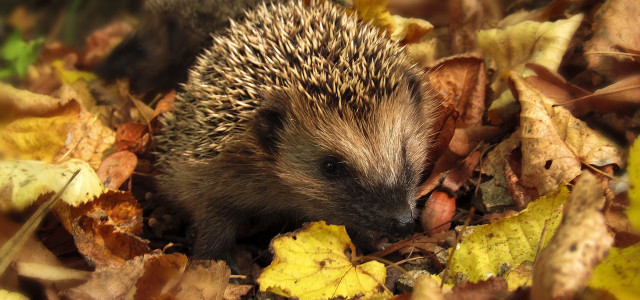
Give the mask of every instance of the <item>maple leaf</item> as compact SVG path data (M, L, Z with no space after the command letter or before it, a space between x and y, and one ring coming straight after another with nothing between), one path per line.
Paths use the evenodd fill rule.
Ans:
M386 277L386 270L383 264L373 261L358 265L354 264L356 249L347 234L344 226L328 225L324 222L314 222L295 232L274 238L271 245L274 256L273 262L262 272L257 280L261 291L269 291L287 297L296 297L300 299L321 299L345 297L350 298L360 295L370 296L377 295L391 295L384 287L384 281Z

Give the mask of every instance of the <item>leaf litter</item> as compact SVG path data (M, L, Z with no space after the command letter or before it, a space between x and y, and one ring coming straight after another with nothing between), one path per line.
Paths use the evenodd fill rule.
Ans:
M432 1L346 1L359 17L381 28L388 37L405 45L408 52L425 71L424 82L442 104L436 127L438 134L419 193L422 230L402 241L390 240L387 249L371 254L382 262L370 261L352 244L343 227L316 222L271 241L274 258L247 245L238 249L236 262L247 277L234 277L224 262L190 260L187 256L190 239L186 220L154 201L153 178L158 172L153 168L153 135L162 129L156 116L172 109L173 90L150 101L130 93L126 80L107 85L90 71L136 26L117 20L90 34L83 50L36 35L39 14L24 6L17 7L7 24L19 30L3 41L0 75L12 84L0 84L0 206L3 219L24 220L65 183L75 167L83 170L52 210L54 222L73 241L74 255L90 263L82 267L68 265L45 248L47 235L27 236L31 255L18 255L2 277L0 294L18 299L29 292L20 288L20 278L35 278L43 291L71 298L116 298L237 299L271 292L285 296L315 299L342 297L386 298L397 292L416 299L527 297L537 298L602 296L631 299L638 294L637 262L640 220L638 191L640 106L637 95L640 47L637 32L639 4L629 0L572 1L556 0L546 4L518 2L507 6L499 1L456 0L445 9ZM472 207L481 212L463 232L459 227ZM404 275L416 289L400 291L398 278ZM452 274L442 288L440 276L446 266ZM449 266L446 258L452 247L457 248ZM418 271L431 274L417 278ZM248 232L262 229L256 224Z

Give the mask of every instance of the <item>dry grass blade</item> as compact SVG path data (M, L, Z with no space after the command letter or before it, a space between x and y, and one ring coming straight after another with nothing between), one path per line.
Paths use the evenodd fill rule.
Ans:
M42 220L51 209L59 200L66 189L80 171L78 168L67 182L62 189L61 189L50 199L39 207L36 211L14 236L4 245L0 249L0 275L4 273L4 272L11 262L16 253L23 247L27 240L36 229Z

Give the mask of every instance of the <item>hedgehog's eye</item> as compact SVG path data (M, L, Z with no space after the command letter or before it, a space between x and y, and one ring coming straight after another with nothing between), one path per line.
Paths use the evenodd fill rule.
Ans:
M335 157L333 156L327 156L321 163L321 170L324 176L328 178L337 178L346 175L346 169L344 163Z

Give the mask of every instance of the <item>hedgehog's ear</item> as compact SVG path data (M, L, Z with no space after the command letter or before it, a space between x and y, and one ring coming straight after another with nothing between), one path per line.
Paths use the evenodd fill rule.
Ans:
M267 101L263 101L263 105L257 109L256 116L253 126L254 133L260 146L269 154L276 154L278 150L277 144L278 142L278 132L283 128L284 112L284 108L277 103L264 103Z

